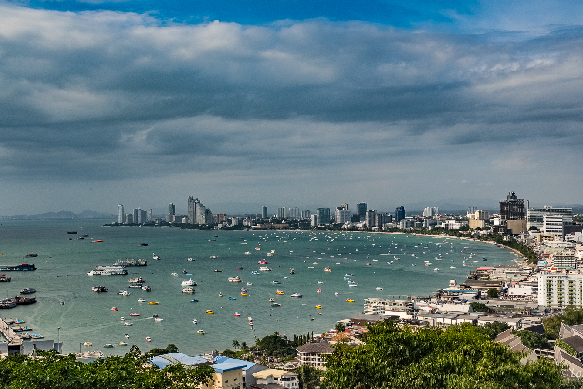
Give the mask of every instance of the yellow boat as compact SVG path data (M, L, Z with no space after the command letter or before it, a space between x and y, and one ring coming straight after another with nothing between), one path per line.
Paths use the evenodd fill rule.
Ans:
M243 296L247 296L247 293L242 292L241 295Z
M215 313L211 310L207 310L206 313L209 314L213 314Z
M149 305L157 305L160 303L158 302L149 302Z
M318 309L321 309L323 307L320 305L316 305L317 310Z

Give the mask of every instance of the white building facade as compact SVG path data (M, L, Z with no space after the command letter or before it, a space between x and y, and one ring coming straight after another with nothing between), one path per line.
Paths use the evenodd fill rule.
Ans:
M565 272L548 273L544 272L539 274L538 283L538 304L542 306L551 307L556 307L560 308L572 305L579 308L583 307L582 301L583 289L583 274L569 274Z

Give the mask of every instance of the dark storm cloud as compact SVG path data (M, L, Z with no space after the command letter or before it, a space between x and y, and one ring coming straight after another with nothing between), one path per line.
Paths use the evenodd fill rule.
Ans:
M111 12L64 13L0 6L0 174L3 180L36 179L72 181L184 174L193 171L238 173L259 176L268 169L335 169L355 175L364 170L377 171L377 164L392 164L390 171L407 174L401 160L415 156L426 166L450 152L450 147L461 146L456 156L465 169L482 163L489 150L494 150L492 166L506 166L498 153L527 144L531 153L562 144L570 152L583 143L583 132L578 131L583 120L583 29L570 28L519 41L510 40L514 33L470 34L402 30L361 22L332 22L325 20L275 23L267 26L245 26L233 23L212 23L197 25L160 25L148 16Z

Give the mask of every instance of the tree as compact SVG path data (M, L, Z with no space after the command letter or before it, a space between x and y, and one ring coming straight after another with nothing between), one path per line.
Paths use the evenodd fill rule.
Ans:
M477 326L477 331L482 333L489 337L491 340L495 339L497 335L509 329L511 327L507 323L503 322L491 322L481 326Z
M240 348L240 344L238 340L233 340L232 344L234 349L236 350L236 349Z
M282 337L276 332L274 334L266 336L256 341L256 345L262 352L266 357L273 356L283 356L289 353L290 347L287 340Z
M545 337L531 331L525 330L521 330L523 331L518 331L514 333L516 335L520 337L523 345L531 349L551 349L547 339Z
M560 370L552 361L541 359L523 366L519 363L523 355L519 353L514 353L505 346L491 341L486 335L470 324L450 326L445 330L433 327L414 330L408 327L402 328L391 322L381 322L368 327L369 331L365 339L365 344L357 347L339 345L329 357L323 383L330 389L356 388L361 389L378 388L397 389L418 388L517 388L521 387L538 388L558 388L562 380Z
M482 303L477 302L473 302L469 304L472 308L474 312L490 312L491 310L488 306Z
M299 388L302 389L314 389L319 386L320 383L321 371L315 368L308 365L300 365L295 371L296 374L298 374Z
M491 299L498 298L499 293L497 289L495 288L489 288L487 291L487 297Z
M335 329L338 331L336 332L344 332L345 330L345 325L342 323L338 323L335 325Z

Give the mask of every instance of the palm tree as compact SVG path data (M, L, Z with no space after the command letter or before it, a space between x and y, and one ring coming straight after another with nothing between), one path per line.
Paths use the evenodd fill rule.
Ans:
M232 344L234 349L238 349L240 346L240 344L238 340L233 340L233 343Z

